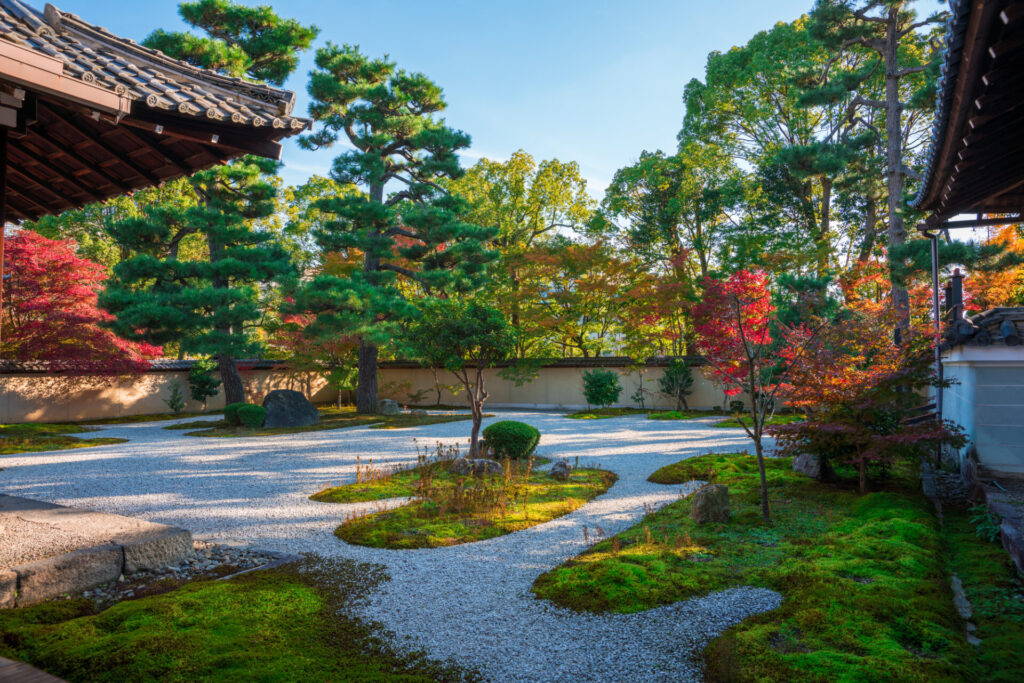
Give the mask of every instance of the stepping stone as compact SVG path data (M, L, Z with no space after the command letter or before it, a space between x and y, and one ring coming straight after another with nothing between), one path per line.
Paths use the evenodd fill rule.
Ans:
M123 574L180 563L192 553L192 533L183 529L117 515L61 506L30 499L0 494L0 608L27 605L67 594L73 594L116 579Z

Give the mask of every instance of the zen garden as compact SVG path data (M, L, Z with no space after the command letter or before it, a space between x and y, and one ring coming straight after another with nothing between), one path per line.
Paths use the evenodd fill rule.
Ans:
M79 681L809 681L1024 682L1024 0L781 0L777 2L508 3L161 0L135 5L68 0L69 7L0 2L0 683Z

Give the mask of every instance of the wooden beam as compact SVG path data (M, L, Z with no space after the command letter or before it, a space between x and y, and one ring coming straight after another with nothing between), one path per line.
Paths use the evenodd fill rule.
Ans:
M68 156L90 171L105 179L112 185L124 193L134 191L132 187L121 180L113 177L94 162L84 157L73 149L69 144L54 138L47 128L38 123L31 128L34 135L45 141L57 150L54 154Z
M266 131L271 135L261 135L236 124L213 124L200 120L179 122L168 116L160 116L140 106L135 106L131 116L122 120L122 124L132 125L155 132L157 126L161 127L163 135L170 135L201 144L212 148L245 154L254 154L268 158L279 160L281 156L282 146L276 142L273 133L277 129L263 128L254 130ZM290 129L279 129L284 133ZM226 157L222 152L218 157Z
M92 197L94 201L101 201L105 198L93 189L81 183L74 176L63 171L59 168L51 161L46 160L25 146L13 146L11 149L18 154L26 156L32 161L47 168L68 183L74 186L80 191Z
M61 200L73 205L77 205L83 203L81 200L66 196L55 189L53 179L42 178L34 172L12 162L8 156L8 167L9 171L16 173L33 183L41 187L47 192Z
M83 136L84 140L105 151L110 157L118 160L153 185L161 185L161 179L131 161L119 150L111 149L96 139L97 132L85 130L69 117L57 111L48 105L45 110L52 116Z
M71 205L66 205L59 204L51 206L45 205L36 199L37 195L31 192L25 187L15 183L8 179L8 188L14 190L17 194L25 199L30 203L41 209L43 214L59 213L67 208L72 208Z

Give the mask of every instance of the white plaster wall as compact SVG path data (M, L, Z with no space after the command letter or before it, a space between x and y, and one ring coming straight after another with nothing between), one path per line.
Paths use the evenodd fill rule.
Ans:
M948 353L944 361L944 376L959 382L943 391L943 415L963 426L976 447L980 465L997 472L1024 474L1024 348L1017 347L994 346L990 347L960 347Z

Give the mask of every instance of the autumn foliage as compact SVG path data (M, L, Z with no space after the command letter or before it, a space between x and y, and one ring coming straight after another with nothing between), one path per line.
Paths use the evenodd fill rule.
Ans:
M160 347L125 340L101 325L114 317L97 307L97 294L107 276L101 265L75 255L75 241L51 240L28 230L21 230L5 242L4 256L7 274L4 290L2 352L5 359L48 362L52 371L77 375L112 375L145 371L149 366L149 359L163 355Z
M899 459L917 460L944 444L959 448L966 444L960 430L953 423L928 420L915 424L906 423L926 401L924 390L935 382L931 362L931 338L926 328L914 331L907 343L895 345L892 333L897 321L887 298L873 300L860 294L874 289L871 280L875 273L845 285L846 307L840 317L811 333L805 325L789 330L779 354L789 367L783 391L790 406L808 414L805 422L769 427L783 455L812 454L819 456L823 472L830 473L832 464L852 465L858 473L861 492L866 490L868 470L884 471Z

